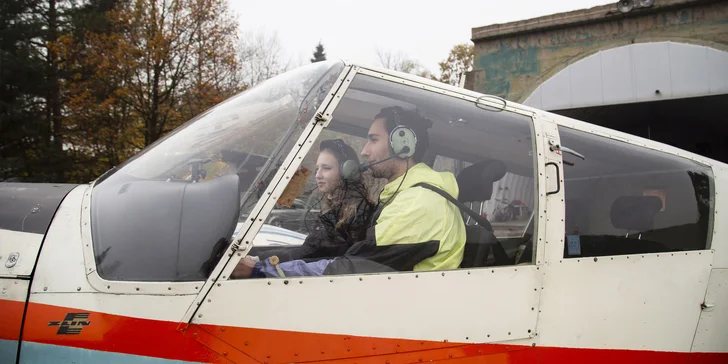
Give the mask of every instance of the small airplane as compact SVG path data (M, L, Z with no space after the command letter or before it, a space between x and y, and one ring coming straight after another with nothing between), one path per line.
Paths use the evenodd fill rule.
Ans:
M1 183L0 191L0 363L281 363L340 362L385 364L435 362L470 363L728 363L728 234L720 220L728 204L728 165L666 145L486 95L407 74L337 61L324 61L292 70L222 102L90 183L85 185ZM230 279L240 261L271 249L292 249L304 243L319 208L314 170L320 141L341 138L358 153L367 141L367 131L379 110L396 105L433 121L423 162L435 170L456 175L467 238L460 268L440 271L390 271L362 274ZM518 201L517 211L493 220L504 201ZM480 237L487 233L496 239L485 244Z

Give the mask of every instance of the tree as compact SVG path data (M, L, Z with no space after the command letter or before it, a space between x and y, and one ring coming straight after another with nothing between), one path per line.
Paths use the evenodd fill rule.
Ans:
M447 59L440 62L440 81L446 83L453 85L459 85L461 81L464 77L465 73L472 70L474 59L474 46L470 44L458 44L452 48Z
M102 60L100 72L110 71L126 79L120 83L124 87L115 93L125 105L129 106L139 119L140 130L143 135L143 143L137 147L148 145L192 116L200 109L205 108L231 93L229 84L223 85L226 76L235 73L236 24L227 12L228 7L226 1L206 0L141 0L121 6L120 10L110 13L119 31L106 40L99 38L95 45L107 54L106 61ZM186 112L181 106L186 105L190 98L185 98L186 90L209 88L215 89L216 95L196 102L204 104Z
M316 47L316 50L314 51L313 56L314 58L310 59L311 63L314 63L327 60L326 59L326 55L324 51L324 47L320 41Z
M237 24L229 13L226 2L217 0L138 0L133 2L119 2L114 9L106 13L107 25L104 31L85 33L82 37L65 35L60 43L64 70L70 75L63 84L63 91L68 94L66 126L69 152L73 155L82 170L77 179L97 177L100 173L120 163L180 124L241 90L237 59Z
M223 0L5 0L0 3L0 180L87 182L123 161L180 124L244 88L239 70L238 55L237 23L229 12L227 2Z
M59 60L55 45L61 33L69 31L68 12L75 4L66 0L7 0L0 5L0 69L3 90L0 99L4 106L0 107L0 157L0 179L11 178L30 181L60 181L68 165L63 148L62 112L63 100L60 90L61 75L58 68ZM4 138L10 138L6 144Z
M402 52L393 53L390 51L384 51L377 48L376 54L379 62L382 67L393 70L412 74L424 77L431 78L432 76L430 72L416 60L409 59Z
M259 83L288 70L290 64L281 60L281 48L277 33L268 34L261 30L258 31L245 33L241 38L239 58L242 82L247 87L252 87Z
M195 24L193 68L190 73L190 81L182 97L184 107L182 117L184 122L241 90L245 87L242 83L239 70L238 54L239 41L235 35L238 31L237 22L229 12L228 2L213 0L197 0L190 4L192 14L196 14Z
M70 35L66 35L61 39L60 52L64 60L62 64L63 70L71 76L62 83L63 92L69 96L66 104L67 116L64 121L68 153L72 155L75 162L74 170L68 179L81 181L92 179L136 153L143 145L143 135L139 129L139 116L135 111L130 102L126 102L134 70L129 60L119 57L115 48L120 42L121 32L114 31L94 33L89 32L84 35L85 42L80 42Z
M44 65L43 56L38 50L38 44L43 32L41 19L35 11L39 5L39 1L6 0L0 2L0 181L30 179L35 178L33 164L40 160L38 148L47 144L48 129L44 117Z
M62 102L60 92L59 70L58 65L59 61L57 51L55 45L58 39L61 29L62 14L59 14L59 5L56 0L49 0L47 4L47 9L45 12L46 26L45 39L47 46L45 54L46 56L46 79L47 83L46 106L46 121L51 128L50 137L55 148L56 152L60 153L62 149L62 131L61 125L62 119L61 110Z

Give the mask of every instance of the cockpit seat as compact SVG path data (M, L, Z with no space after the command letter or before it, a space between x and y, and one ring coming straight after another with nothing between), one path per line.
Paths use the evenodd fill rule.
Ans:
M638 239L641 239L641 233L654 229L654 220L656 213L662 209L662 200L656 196L621 196L614 201L611 207L610 216L612 224L615 228L626 230L626 237L632 232L639 233Z
M486 160L467 167L458 174L457 179L459 190L458 201L465 203L470 202L483 202L491 199L493 189L493 184L505 176L506 167L503 162L496 160ZM485 267L491 248L496 261L496 265L507 264L508 258L504 250L497 240L490 227L485 227L477 225L466 226L466 240L464 257L460 268Z
M655 217L662 208L662 200L655 196L621 196L612 203L610 214L610 219L614 228L625 231L623 233L598 235L590 234L583 234L579 235L580 256L604 256L638 254L665 252L670 251L662 243L648 239L643 239L643 235L653 230ZM565 244L564 251L564 257L570 256Z
M506 165L502 162L498 160L486 160L469 166L464 169L458 174L457 179L459 190L458 200L464 202L485 201L490 200L493 190L493 184L505 176L506 170Z

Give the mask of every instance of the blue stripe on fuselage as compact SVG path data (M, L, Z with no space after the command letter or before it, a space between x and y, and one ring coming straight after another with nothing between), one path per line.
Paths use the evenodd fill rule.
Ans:
M87 364L105 363L114 364L129 364L133 363L152 364L173 364L192 363L192 362L173 360L128 354L108 352L86 349L31 342L22 342L20 364L62 363ZM2 345L0 345L0 350L2 349Z
M17 354L17 348L18 342L13 340L0 339L0 363L15 363Z

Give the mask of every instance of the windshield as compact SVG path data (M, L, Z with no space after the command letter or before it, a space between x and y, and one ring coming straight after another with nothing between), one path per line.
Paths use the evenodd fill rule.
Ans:
M208 110L97 180L91 198L93 244L99 273L103 278L114 280L146 280L167 281L204 279L218 259L217 253L226 247L233 232L238 215L252 208L324 99L344 67L341 61L328 61L311 64L275 77Z
M331 84L343 67L342 62L330 61L316 63L285 73L237 95L208 110L171 133L122 165L119 169L125 175L145 179L192 179L193 165L201 160L208 176L201 176L208 179L240 171L243 163L270 157L293 129L303 129L325 96ZM104 175L96 185L112 177Z

